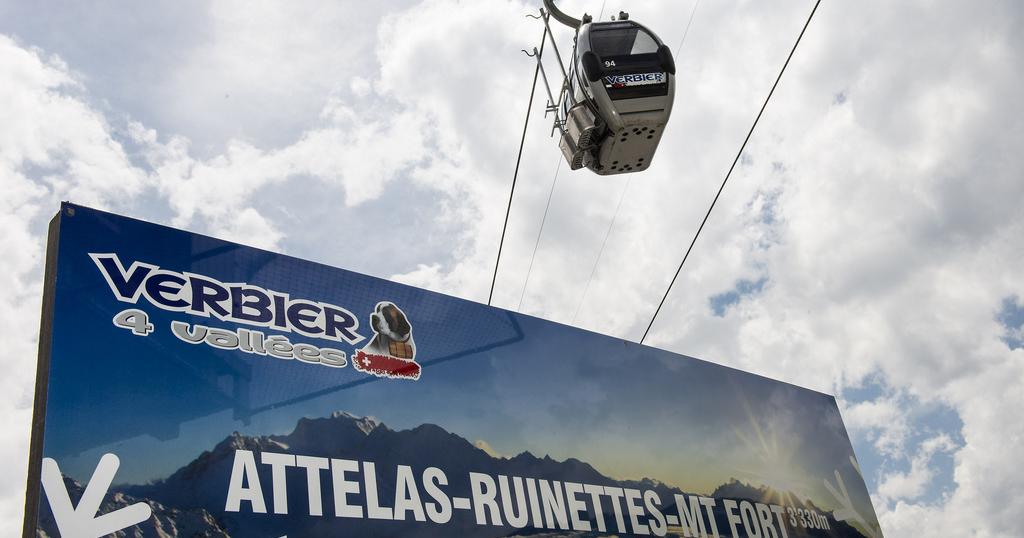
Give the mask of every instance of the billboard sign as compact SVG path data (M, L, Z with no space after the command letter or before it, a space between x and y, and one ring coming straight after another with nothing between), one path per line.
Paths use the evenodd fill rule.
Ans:
M114 536L204 537L467 536L879 537L878 524L834 397L688 357L540 319L324 265L65 203L51 224L24 536L79 538Z

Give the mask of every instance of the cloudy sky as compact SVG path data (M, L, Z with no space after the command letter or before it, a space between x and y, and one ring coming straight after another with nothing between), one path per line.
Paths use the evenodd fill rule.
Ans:
M31 411L46 221L68 200L486 302L534 64L519 51L538 45L542 28L527 15L540 1L255 2L47 3L0 1L0 334L8 351L0 357L0 472L0 531L12 536L20 527ZM1024 163L1024 109L1018 96L1024 81L1024 6L1009 1L824 1L646 343L837 395L886 535L1017 536L1023 511L1024 391ZM679 54L676 107L653 167L640 175L603 177L561 169L551 190L559 158L538 91L495 295L494 304L636 341L640 336L810 9L810 0L765 2L708 0L699 5ZM694 6L693 0L573 0L561 4L570 12L628 11L676 49ZM535 259L532 255L549 191L553 196Z

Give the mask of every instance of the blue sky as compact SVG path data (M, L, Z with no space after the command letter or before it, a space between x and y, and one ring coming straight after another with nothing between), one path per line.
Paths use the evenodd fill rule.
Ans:
M376 3L157 2L141 7L0 1L0 220L6 232L0 236L0 335L4 340L0 458L11 477L24 474L31 409L45 226L61 200L67 199L480 301L486 299L533 66L519 51L537 44L541 28L523 16L539 7L522 1ZM837 395L887 537L944 534L1014 536L1024 505L1024 478L1012 464L1021 452L1024 363L1019 343L1024 191L1019 153L1021 126L1021 7L1013 3L915 2L823 3L648 339L653 345ZM523 312L630 340L638 339L812 4L804 0L700 3L679 56L677 105L652 168L630 180L561 170L527 287L526 276L558 156L538 91L495 295L498 306L513 307L524 294ZM605 11L627 10L672 45L679 45L693 2L623 0ZM17 479L0 489L0 531L19 527L23 489ZM623 188L622 208L589 288L586 282ZM567 11L599 13L601 1L564 1Z

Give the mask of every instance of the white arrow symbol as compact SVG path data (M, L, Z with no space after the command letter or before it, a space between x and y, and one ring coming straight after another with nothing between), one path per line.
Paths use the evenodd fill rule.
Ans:
M73 507L61 473L56 461L50 458L43 458L41 481L57 525L61 538L100 538L145 521L151 517L152 509L148 504L140 502L100 516L96 515L119 467L120 462L116 455L108 453L102 457L77 506Z

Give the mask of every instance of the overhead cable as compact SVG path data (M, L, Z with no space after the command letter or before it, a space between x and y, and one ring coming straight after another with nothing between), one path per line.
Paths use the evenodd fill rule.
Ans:
M540 68L540 62L538 61L536 66L527 109L514 173L509 196L508 204L505 217L491 284L487 304L490 305L492 301L495 286L496 278L500 264L500 260L510 212L525 142L526 135L539 74ZM547 34L547 29L545 29L542 38L542 42L539 49L539 55L543 53L544 46L546 42Z
M626 193L630 182L627 179L621 192L615 211L607 229L597 257L596 257L582 295L574 312L572 321L569 323L574 325L581 309L584 304L591 284L603 255L608 239L614 227ZM682 37L675 51L674 55L678 60L679 54L685 42L699 4L701 0L696 0L692 9Z
M607 243L621 208L624 198L633 175L629 175L626 180L620 194L615 211L607 229L598 254L593 264L592 269L585 285L583 293L579 302L574 312L570 325L575 325L576 320L581 309L585 301L590 285L596 273L597 268L602 258Z
M676 48L674 56L678 58L679 53L685 41L694 18L697 9L700 3L700 0L696 0L690 14L687 24L685 28L684 33L679 44Z
M817 0L778 75L739 149L704 217L681 261L646 329L640 341L641 344L646 339L671 290L708 219L745 148L776 89L819 5L822 0Z
M521 308L530 279L535 259L548 213L555 188L557 184L558 176L563 159L559 153L558 160L542 217L533 249L528 270L516 311L519 312Z

